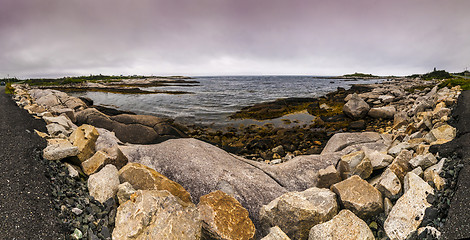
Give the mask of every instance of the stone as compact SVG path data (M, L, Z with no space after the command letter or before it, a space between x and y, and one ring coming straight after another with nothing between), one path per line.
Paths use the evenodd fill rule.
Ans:
M409 164L410 159L411 161L412 155L412 151L406 150L402 150L393 161L389 166L388 168L395 173L395 174L400 180L402 183L405 176L408 172L412 170L412 169Z
M423 169L425 169L437 163L437 159L435 157L432 153L428 153L424 155L418 155L410 160L409 163L412 168L420 167Z
M70 135L71 131L68 130L63 126L59 124L53 123L51 124L46 125L47 130L50 136L55 137L65 138Z
M383 206L382 195L377 189L372 186L366 181L355 175L339 183L335 184L330 189L335 192L338 196L339 201L343 207L350 210L362 219L366 219L375 215L383 211Z
M320 169L318 172L317 187L320 188L329 188L331 185L341 181L341 177L339 173L336 169L334 165L331 165L324 169Z
M72 165L68 163L64 163L65 167L66 166L69 173L69 176L73 178L77 178L79 177L79 173L76 169L75 166ZM78 151L78 148L77 149Z
M136 191L129 182L125 182L119 185L118 184L117 196L119 204L121 205L130 199L131 195L135 193Z
M35 129L34 128L34 132L40 137L43 138L47 138L50 136L46 133L42 132Z
M370 161L373 169L375 170L384 168L391 164L394 158L384 152L380 152L376 150L372 150L367 148L368 147L363 147L362 150L364 151L365 155Z
M74 146L69 142L66 140L60 142L55 144L49 145L43 150L43 155L44 159L51 160L60 160L69 157L77 156L79 154L79 150L78 147Z
M142 164L136 163L129 163L119 170L119 178L121 182L129 182L135 189L140 190L150 190L154 189L159 190L166 190L175 196L179 198L184 202L188 203L192 203L191 196L181 185L169 179L163 175L153 169L146 166Z
M418 176L423 177L423 171L421 167L416 167L418 168L412 169L414 170L410 171Z
M139 190L132 195L130 200L125 202L118 207L115 222L115 227L112 233L112 239L128 240L161 239L196 240L201 239L201 223L198 210L193 204L186 206L181 200L165 190L161 191L157 190Z
M434 184L437 190L441 190L443 189L445 185L445 180L439 175L442 171L444 163L445 163L445 159L443 158L436 164L428 168L424 171L423 178L426 182L432 181Z
M121 169L125 165L127 164L128 160L123 154L117 146L115 146L110 148L101 150L96 152L93 156L81 163L82 167L85 174L90 175L100 170L104 165L111 164L117 167L117 169Z
M389 155L396 156L403 150L406 149L410 149L412 145L407 142L402 142L390 148L387 152Z
M391 106L387 106L383 107L371 108L367 114L373 118L389 119L393 119L396 112L396 111L395 107Z
M440 239L441 235L441 232L435 228L431 226L425 226L427 227L422 227L417 230L418 239L426 230L428 232L426 233L434 237L434 239ZM421 238L427 237L429 235L425 235Z
M431 130L430 132L437 140L441 139L444 140L443 143L450 141L454 139L456 135L456 129L447 124Z
M310 231L308 240L371 240L375 239L373 233L365 222L350 211L346 209L339 212L334 218L327 222L312 227Z
M277 226L283 230L291 239L305 239L308 237L309 231L314 225L328 221L336 215L338 211L338 206L335 194L331 191L327 189L311 188L301 192L292 192L286 193L270 202L270 203L262 207L260 211L260 216L262 224L262 231L266 232L272 227Z
M198 206L200 217L203 223L204 233L208 234L207 238L216 239L232 239L249 240L254 238L256 230L254 225L248 215L249 215L248 211L234 198L227 194L219 190L201 197Z
M93 156L95 152L95 144L99 134L94 126L84 124L79 127L71 134L69 139L71 143L75 146L77 146L80 152L77 156L80 161L82 162Z
M384 213L386 218L391 211L393 207L393 204L390 199L385 197L384 200Z
M358 151L342 156L338 166L339 171L343 179L346 179L353 175L359 175L361 178L366 179L370 176L373 170L372 165L370 159L366 158L363 151Z
M53 94L49 94L44 96L43 96L35 100L37 104L43 106L47 108L45 109L53 107L60 105L60 103L57 97Z
M74 208L71 210L76 216L77 214L77 216L82 214L83 212L84 211L78 208Z
M97 151L124 144L115 136L115 133L107 130L103 128L96 128L99 134L95 144L95 150Z
M378 97L383 103L389 103L394 101L395 99L395 97L391 95L382 95Z
M55 123L60 125L64 127L65 129L69 130L75 128L77 128L76 127L68 117L63 116L59 116L57 117L43 117L43 118L47 125L48 124Z
M370 108L368 104L360 97L356 94L353 94L349 101L345 104L343 108L343 112L348 116L354 119L360 119L366 116Z
M119 177L117 168L114 166L109 164L102 169L98 172L89 176L87 183L90 195L94 197L99 202L103 203L110 198L112 198L116 195L118 188L119 184Z
M269 231L268 235L267 235L260 240L292 240L277 226L274 227L270 228Z
M172 180L182 185L191 195L195 200L204 195L217 190L221 190L234 197L250 212L250 216L256 227L260 207L278 197L287 191L284 186L295 188L314 187L317 170L337 162L339 157L316 156L298 157L284 163L273 165L251 161L230 154L219 148L199 140L188 138L172 139L158 144L148 145L129 145L119 147L130 161L146 165ZM310 168L305 168L306 164Z
M325 154L337 152L341 151L346 148L353 145L369 143L373 143L377 142L382 139L379 133L373 132L362 132L360 133L338 133L332 136L327 143L321 153L322 155Z
M384 196L390 199L397 199L398 197L401 192L401 183L397 176L389 169L387 169L382 173L381 178L376 187Z
M284 148L281 144L280 146L278 146L272 149L271 151L274 153L276 153L280 155L280 156L284 156L285 154Z
M69 236L73 239L74 239L78 240L83 238L83 234L79 229L75 228L74 232Z
M405 178L404 182L408 187L408 189L405 188L405 192L403 196L399 198L389 214L384 224L384 229L387 235L391 239L405 240L409 234L418 229L424 217L425 209L432 205L427 202L426 198L428 194L434 194L434 189L418 176L413 173L408 173Z

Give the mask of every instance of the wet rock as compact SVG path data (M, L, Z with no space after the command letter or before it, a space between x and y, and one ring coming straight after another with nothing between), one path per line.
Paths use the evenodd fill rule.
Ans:
M134 239L175 239L188 240L201 239L201 222L199 219L199 213L195 205L183 206L187 205L167 191L149 190L139 190L132 195L130 200L120 205L117 211L115 222L115 228L112 234L113 239L127 240Z
M163 175L159 173L153 169L146 166L142 164L136 163L129 163L119 170L119 180L122 182L128 182L132 185L134 189L141 190L166 190L175 196L179 198L184 202L188 203L192 203L191 196L181 185L169 179Z
M255 227L248 215L248 211L244 208L241 205L236 199L221 191L216 191L201 197L198 206L200 217L203 223L204 233L207 233L207 237L213 239L238 239L242 240L244 239L249 240L254 238L255 232Z
M385 197L392 199L394 199L398 198L398 197L401 192L401 185L400 181L396 175L395 176L394 172L389 169L387 169L382 173L381 178L376 187Z
M339 201L343 207L350 210L362 219L366 219L379 213L383 211L383 206L382 195L377 189L372 186L366 181L355 175L339 183L333 185L331 188L338 196Z
M399 198L389 214L384 224L384 228L388 236L392 239L405 240L409 234L416 230L420 225L424 215L425 209L431 206L426 200L427 195L434 192L433 188L431 187L418 176L413 173L408 173L405 178L405 192L403 196Z
M395 107L391 106L387 106L383 107L371 108L367 115L371 116L373 118L390 119L394 118L396 111Z
M341 177L339 173L336 169L334 165L331 165L327 167L328 168L318 170L318 174L317 187L320 188L328 188L332 185L341 181Z
M419 155L413 158L409 161L410 166L413 168L420 167L423 169L425 169L437 163L437 159L435 157L432 153L428 153L424 155Z
M292 240L277 226L270 228L268 235L267 235L260 240Z
M69 139L72 144L77 147L80 152L77 156L80 161L82 162L93 156L95 152L95 143L99 135L97 131L93 126L89 125L83 125L79 127L70 135Z
M131 195L135 193L136 191L130 183L126 182L124 182L118 186L117 195L118 200L119 204L123 204L125 202L130 199Z
M366 116L370 108L369 105L356 94L353 94L350 100L345 104L343 108L343 112L348 116L354 119L360 119Z
M88 187L90 195L94 197L99 202L103 203L110 198L114 197L118 189L119 184L119 178L118 171L116 167L112 165L107 165L98 172L89 176L88 181Z
M338 207L335 194L331 191L327 189L311 188L301 192L290 192L282 195L261 208L260 212L260 216L262 224L262 231L268 231L270 227L279 226L291 239L306 239L312 226L329 220L338 213Z
M349 210L345 209L340 211L339 214L329 221L315 226L311 228L309 235L309 240L373 240L374 236L372 232L366 223Z
M69 157L76 156L80 153L78 147L74 146L68 141L64 139L64 140L60 141L56 141L56 143L54 144L48 145L43 151L43 155L44 159L51 160L60 160Z

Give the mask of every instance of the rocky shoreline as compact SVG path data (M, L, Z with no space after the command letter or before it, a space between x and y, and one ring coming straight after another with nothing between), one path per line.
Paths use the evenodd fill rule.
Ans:
M57 208L62 212L60 217L72 233L66 239L318 239L385 239L438 238L442 229L460 166L458 157L442 157L428 150L433 146L452 141L456 134L456 129L447 123L451 118L451 111L460 93L459 87L438 89L438 81L422 81L410 79L399 79L369 86L358 92L342 90L317 99L305 107L319 116L313 124L291 131L262 127L255 129L212 134L200 128L196 134L170 120L151 116L124 114L109 116L88 105L80 99L55 90L33 89L23 85L16 85L15 96L18 105L47 123L47 133L36 132L49 142L42 155L51 168L50 176ZM251 158L232 154L205 142L188 137L188 135L221 145L250 149L240 154ZM292 148L280 140L292 143Z

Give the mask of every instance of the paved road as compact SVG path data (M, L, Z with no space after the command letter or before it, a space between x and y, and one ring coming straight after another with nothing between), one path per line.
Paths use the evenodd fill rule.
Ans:
M57 212L53 207L49 180L44 176L46 166L35 158L35 150L44 148L46 144L44 140L39 137L34 133L34 128L45 132L45 123L41 120L35 120L24 110L20 109L6 93L4 87L0 87L0 239L64 239L65 231L60 225Z

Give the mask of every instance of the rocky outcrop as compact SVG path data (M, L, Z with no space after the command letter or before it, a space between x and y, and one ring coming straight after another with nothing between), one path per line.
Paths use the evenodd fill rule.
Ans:
M98 172L89 176L88 181L88 188L91 196L92 196L99 202L103 203L110 198L112 198L115 196L118 189L119 183L118 171L116 167L112 165L107 165Z
M129 163L119 170L119 178L121 182L127 182L131 184L134 189L141 190L166 190L186 203L192 203L191 196L181 185L169 179L163 175L159 173L153 169L141 164L137 163Z
M356 94L353 94L349 100L344 106L343 108L343 112L348 116L354 119L360 119L366 116L368 112L370 109L369 105L360 97Z
M130 200L120 205L117 211L115 222L115 228L112 234L113 239L128 240L161 239L196 240L201 239L201 222L199 219L199 213L197 209L194 205L186 206L177 198L172 195L167 191L149 190L139 190L132 195Z
M340 211L339 214L329 221L315 226L310 230L309 236L308 240L371 240L375 239L373 234L366 223L350 211L345 209Z
M214 239L241 240L249 240L254 238L255 234L255 227L254 225L248 216L248 211L244 208L241 205L238 201L229 195L221 191L216 191L201 197L198 206L200 217L203 223L203 234L207 234L206 238Z
M262 224L262 230L267 232L270 227L279 226L291 239L307 239L310 228L315 225L329 220L338 213L338 207L335 194L327 189L311 188L301 192L291 192L284 194L261 208L260 212L260 216Z
M426 197L430 194L434 193L434 189L418 176L413 173L408 173L405 178L405 192L403 196L399 198L389 214L384 224L384 228L389 238L393 240L403 240L407 238L409 234L418 229L419 226L423 220L425 209L432 205L427 202Z
M350 210L362 219L366 219L379 213L383 210L383 205L382 194L376 189L372 186L366 181L355 175L339 183L333 185L331 188L338 196L338 199L342 206L343 207Z

